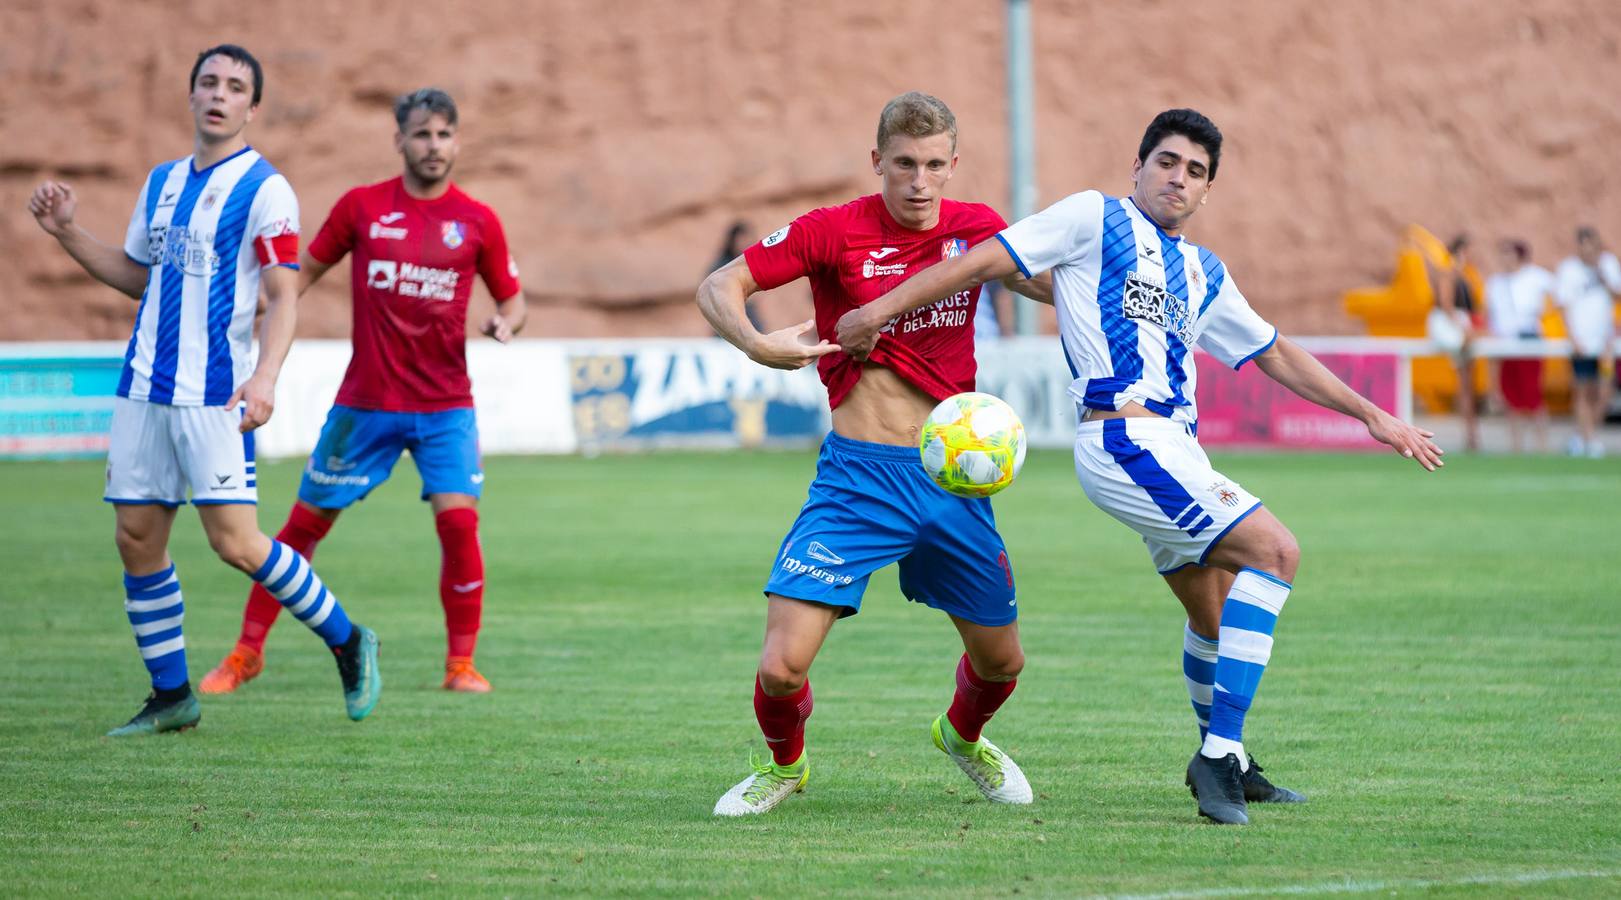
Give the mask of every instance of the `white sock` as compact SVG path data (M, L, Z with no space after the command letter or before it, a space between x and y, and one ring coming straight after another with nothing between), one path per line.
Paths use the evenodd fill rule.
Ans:
M1213 759L1220 759L1230 754L1236 755L1239 761L1241 770L1247 771L1249 767L1249 762L1242 743L1223 738L1212 733L1207 735L1200 752L1204 756Z

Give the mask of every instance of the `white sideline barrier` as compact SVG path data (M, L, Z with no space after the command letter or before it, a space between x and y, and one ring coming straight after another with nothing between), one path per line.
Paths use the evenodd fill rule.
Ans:
M468 357L484 453L555 453L633 450L666 447L812 446L829 427L825 393L813 369L785 372L757 366L734 348L716 339L516 340L506 346L478 338L468 342ZM0 343L0 458L94 456L103 454L125 341ZM986 341L979 349L979 389L1003 397L1022 414L1033 447L1068 447L1073 435L1074 407L1066 392L1070 378L1057 337L1035 336ZM302 456L312 449L350 357L347 340L306 340L295 343L279 379L275 416L258 434L259 454L268 457ZM1405 359L1446 354L1426 338L1296 337L1293 341L1317 354ZM1569 356L1570 344L1562 340L1481 339L1472 345L1472 354L1484 358ZM1410 366L1397 366L1393 412L1411 414Z

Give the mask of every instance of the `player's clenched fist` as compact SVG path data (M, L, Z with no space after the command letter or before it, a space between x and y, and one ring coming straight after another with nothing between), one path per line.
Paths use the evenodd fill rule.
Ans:
M77 197L69 184L46 181L33 192L29 202L29 210L44 231L54 236L58 236L71 226L76 210Z
M837 323L835 338L848 355L858 360L865 360L874 349L882 324L871 321L864 307L859 307L844 314Z

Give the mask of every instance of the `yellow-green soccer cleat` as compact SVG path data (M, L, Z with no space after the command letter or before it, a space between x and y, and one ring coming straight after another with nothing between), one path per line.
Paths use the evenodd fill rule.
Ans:
M1029 804L1033 802L1033 793L1020 767L999 748L986 738L971 743L963 740L951 725L946 715L942 714L932 724L932 735L935 746L947 754L976 785L984 797L992 802L1014 804Z
M808 754L803 753L795 764L783 766L770 761L760 765L751 751L750 762L753 773L735 786L718 800L713 815L733 817L758 814L769 811L791 794L802 791L808 778Z
M155 693L150 695L140 711L124 725L107 732L107 737L124 737L184 731L196 726L201 718L201 709L195 694L189 692L179 700L160 700Z
M344 693L347 715L354 721L362 721L375 707L380 697L382 682L378 662L379 639L372 630L356 623L349 641L344 645L332 648L335 655Z

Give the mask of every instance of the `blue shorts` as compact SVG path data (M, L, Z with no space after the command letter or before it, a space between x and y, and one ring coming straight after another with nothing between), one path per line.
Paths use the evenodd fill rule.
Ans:
M1017 617L1013 575L1002 538L997 532L989 500L957 497L936 486L924 471L916 448L856 441L830 432L824 441L807 501L781 546L774 569L764 589L766 593L838 607L844 617L858 612L870 574L890 563L899 562L901 590L907 598L985 627L1014 623Z
M322 509L343 509L368 495L370 491L387 480L402 451L409 450L423 482L421 498L440 493L457 493L480 497L484 478L481 468L475 409L471 407L424 413L377 411L335 405L330 411L316 447L307 463L297 497L304 502Z
M1572 374L1574 380L1584 382L1596 381L1599 377L1599 359L1595 356L1578 356L1571 357Z

